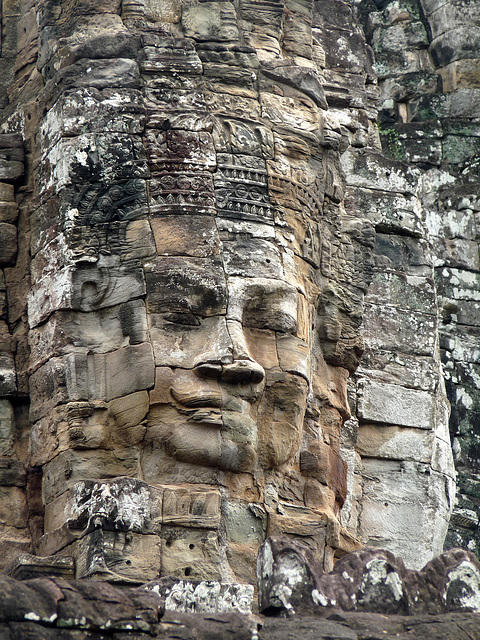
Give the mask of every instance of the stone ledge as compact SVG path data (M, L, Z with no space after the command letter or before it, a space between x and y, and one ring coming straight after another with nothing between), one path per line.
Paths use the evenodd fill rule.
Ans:
M162 611L159 607L161 601L155 593L128 588L115 588L104 583L67 581L62 579L46 578L20 582L0 575L0 637L4 640L14 640L27 637L32 640L103 640L107 637L119 640L155 638L161 640L277 640L282 637L291 640L380 640L430 640L435 639L480 640L480 613L456 613L416 616L385 615L373 613L345 612L334 613L325 618L301 615L288 619L236 613L209 613L203 614Z

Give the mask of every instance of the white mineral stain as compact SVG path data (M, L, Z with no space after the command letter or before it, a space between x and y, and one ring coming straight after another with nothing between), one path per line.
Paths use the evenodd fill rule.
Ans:
M400 600L403 595L403 591L402 582L399 575L395 572L388 573L385 560L378 558L374 558L366 564L368 571L364 576L362 584L362 591L368 583L375 585L383 583L391 587L392 593L396 600Z
M88 156L88 154L84 151L80 151L80 150L75 153L75 156L79 163L83 165L83 166L87 166Z
M324 606L328 606L328 601L317 589L313 589L312 592L312 598L314 602L318 605Z
M24 615L24 619L29 620L36 621L40 621L41 619L42 618L33 612L29 612Z
M453 585L458 594L454 599L456 606L468 610L480 611L480 574L477 568L471 563L467 561L463 561L454 569L450 572L446 590L446 595Z

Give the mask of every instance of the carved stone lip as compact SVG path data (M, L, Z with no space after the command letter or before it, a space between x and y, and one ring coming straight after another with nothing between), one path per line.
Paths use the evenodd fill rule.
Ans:
M223 422L222 418L221 413L217 411L213 411L209 408L203 408L205 409L200 409L191 414L188 418L188 422L193 422L212 425L219 426L223 426Z
M172 389L171 393L174 399L184 407L189 408L221 408L224 403L221 393L215 391L209 392L204 390L200 393L184 392L180 390Z

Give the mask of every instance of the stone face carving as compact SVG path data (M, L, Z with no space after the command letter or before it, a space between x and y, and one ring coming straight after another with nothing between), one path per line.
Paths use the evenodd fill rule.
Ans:
M314 5L297 8L215 2L164 4L149 2L125 5L86 3L80 23L74 6L60 8L51 0L36 11L39 44L37 66L46 113L33 115L28 186L23 200L30 221L31 285L22 299L28 322L29 358L18 366L28 374L30 425L25 463L38 469L42 497L33 544L40 556L74 556L77 576L136 582L166 574L205 580L224 578L253 582L256 549L270 532L303 537L331 566L335 550L344 553L358 543L340 526L339 515L346 493L345 466L340 456L339 432L350 411L345 388L364 348L359 329L370 272L369 253L375 237L372 224L344 209L344 179L338 156L349 138L327 115L322 48L313 34ZM8 124L30 138L22 124L22 97ZM365 52L362 69L370 64Z
M2 53L9 94L1 102L0 171L0 293L0 474L0 537L6 562L21 551L76 559L76 576L136 582L167 575L200 580L254 580L254 553L268 534L284 534L304 540L330 570L334 558L357 546L353 533L406 553L409 565L421 563L440 550L453 502L454 484L438 338L442 334L438 292L445 297L445 318L453 310L455 294L444 282L432 240L443 216L431 202L463 172L462 156L448 127L431 122L417 129L432 142L428 153L410 140L425 113L457 117L457 93L434 103L440 75L449 93L472 66L442 57L436 9L393 1L375 11L369 0L353 4L336 0L279 3L160 1L60 3L50 0L38 5L26 0L3 16ZM475 267L473 221L465 232L470 243L458 243L456 226L444 245L452 278L461 277L472 303L475 287L454 260L466 247ZM380 153L376 106L379 93L361 22L378 58L383 119L402 119L397 134L382 127L390 160ZM468 171L468 198L457 209L477 215ZM470 388L475 380L475 342L468 342ZM367 338L367 356L353 381L348 382L364 349L361 323ZM474 306L462 307L460 324L473 327ZM456 168L439 171L449 148ZM457 359L465 347L440 345ZM397 53L397 40L408 43L406 56ZM420 13L436 27L427 35ZM426 54L429 36L435 66ZM435 169L424 176L423 164Z

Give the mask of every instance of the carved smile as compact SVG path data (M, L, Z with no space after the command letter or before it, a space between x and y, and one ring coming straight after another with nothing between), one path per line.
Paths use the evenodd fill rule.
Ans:
M219 392L215 391L202 390L201 393L184 392L180 390L171 388L171 393L174 399L184 407L189 408L205 407L220 408L223 406L223 401L222 396Z
M188 416L188 422L198 422L220 426L223 426L223 422L222 418L221 413L217 411L213 411L207 408L203 408L196 411Z

